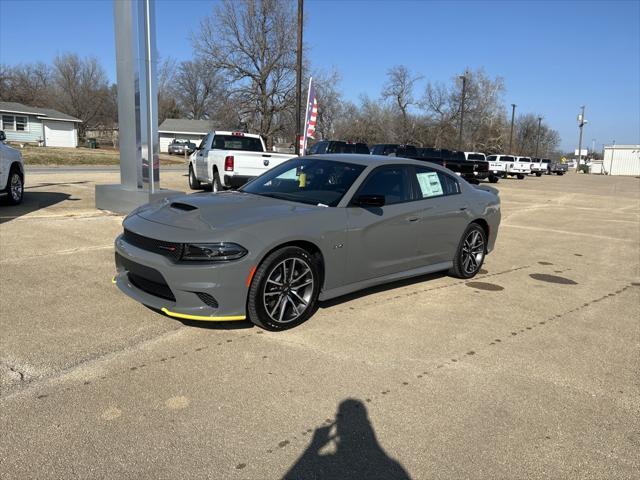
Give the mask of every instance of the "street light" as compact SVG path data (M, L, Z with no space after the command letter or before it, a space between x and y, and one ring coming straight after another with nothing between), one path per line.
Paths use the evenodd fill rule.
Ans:
M585 110L584 104L581 108L581 112L577 117L580 134L579 135L578 161L576 171L579 172L582 159L582 146L583 128L586 123L588 123L584 116Z
M463 128L464 106L466 89L466 71L465 74L458 78L462 79L462 86L461 109L460 119L459 132L459 137L458 146L460 151L464 150L462 143Z
M537 137L535 153L535 157L538 158L539 143L540 139L541 126L541 122L543 117L538 117L538 126Z
M515 110L517 105L515 104L511 104L512 108L511 127L510 133L509 148L509 152L507 153L511 154L512 152L512 146L513 134L514 124Z

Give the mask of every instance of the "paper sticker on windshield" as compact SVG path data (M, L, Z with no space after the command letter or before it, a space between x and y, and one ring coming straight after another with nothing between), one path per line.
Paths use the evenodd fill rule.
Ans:
M306 173L300 173L299 178L299 186L300 188L304 188L306 185Z
M436 196L443 195L443 190L438 174L435 172L422 172L417 174L417 178L419 183L423 198L426 198Z

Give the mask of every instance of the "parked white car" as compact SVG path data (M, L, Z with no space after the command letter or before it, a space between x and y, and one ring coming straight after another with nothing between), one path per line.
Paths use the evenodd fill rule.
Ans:
M543 163L542 159L538 158L531 158L531 162L530 165L531 169L531 173L536 175L538 177L542 176L542 174L547 172L547 164Z
M4 131L0 131L0 199L12 205L16 205L22 202L24 191L24 183L25 175L22 157L19 151L5 144L6 137Z
M522 164L517 162L515 156L509 155L490 155L487 159L490 171L494 174L506 178L509 176L515 176L519 179L524 179L526 174L530 173L530 168L528 168L528 164Z
M532 174L531 163L531 158L522 156L516 156L514 166L512 170L516 174L520 173L526 175Z
M294 157L294 154L280 154L267 151L263 140L259 135L240 132L224 131L212 131L201 142L196 151L191 155L189 165L189 185L191 189L210 189L215 192L228 188L234 188L239 187L270 169Z

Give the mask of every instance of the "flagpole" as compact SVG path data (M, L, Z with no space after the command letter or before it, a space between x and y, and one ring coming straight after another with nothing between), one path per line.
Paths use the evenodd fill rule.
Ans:
M307 136L309 117L310 117L309 112L310 107L309 103L310 99L310 91L312 83L312 77L310 77L307 98L305 114L305 119L303 137L303 143L301 152L301 156L306 154L307 140Z

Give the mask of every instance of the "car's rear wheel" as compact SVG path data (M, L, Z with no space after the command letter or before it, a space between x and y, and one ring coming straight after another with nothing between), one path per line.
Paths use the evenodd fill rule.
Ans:
M482 266L486 253L486 235L484 229L476 223L472 223L466 229L459 244L450 274L458 278L468 279L473 277L478 273Z
M320 280L319 267L316 259L305 250L294 246L288 246L271 253L260 265L255 272L248 294L247 310L250 321L257 325L266 329L275 331L289 329L301 324L313 315L316 309L320 286Z
M198 190L202 189L202 186L200 182L195 175L192 165L189 165L189 185L192 190Z
M23 198L24 192L24 188L23 177L19 169L15 166L13 166L10 171L7 181L6 195L6 203L13 205L17 205L21 203Z

